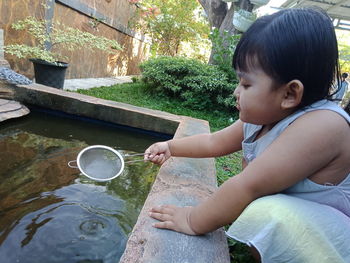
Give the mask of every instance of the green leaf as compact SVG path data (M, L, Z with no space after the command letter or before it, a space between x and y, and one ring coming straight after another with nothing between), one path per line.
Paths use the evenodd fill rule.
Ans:
M12 24L12 29L25 31L33 37L35 41L33 46L21 44L15 44L4 46L4 52L18 57L19 58L35 58L53 62L59 60L68 59L60 53L64 50L68 50L73 51L77 49L84 48L92 50L100 50L109 53L114 53L122 49L118 42L104 37L94 35L90 33L66 26L58 22L52 24L51 31L47 31L45 22L46 21L29 16ZM53 49L51 50L46 50L45 42L51 42Z

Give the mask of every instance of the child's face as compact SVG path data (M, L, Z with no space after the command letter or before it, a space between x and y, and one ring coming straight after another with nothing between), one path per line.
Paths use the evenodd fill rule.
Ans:
M236 71L240 81L234 93L237 99L237 107L240 113L239 112L240 119L244 122L261 125L267 125L276 123L283 118L283 113L281 108L281 104L284 94L283 95L284 89L277 87L272 78L267 75L259 67L245 72L239 71L239 69Z

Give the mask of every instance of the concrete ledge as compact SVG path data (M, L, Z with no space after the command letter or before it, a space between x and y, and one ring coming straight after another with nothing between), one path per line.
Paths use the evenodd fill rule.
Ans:
M211 195L216 188L216 181L214 159L170 158L161 168L128 241L126 249L120 261L121 263L132 262L162 263L166 262L217 263L226 263L230 262L226 238L222 229L213 232L202 236L190 236L171 231L156 229L151 226L154 220L147 216L150 207L161 204L173 204L181 206L194 205ZM210 132L208 122L200 120L137 107L131 105L104 100L84 95L56 89L36 84L21 86L13 86L13 99L26 104L31 104L72 114L83 116L134 127L173 135L178 138L194 134Z
M120 261L122 263L138 262L139 263L187 262L192 263L223 263L230 262L227 244L227 240L222 229L202 236L190 236L171 231L156 229L151 226L155 220L148 217L148 212L151 207L162 204L172 204L180 206L195 205L200 201L208 197L212 194L216 187L215 166L213 158L203 159L181 158L170 158L161 168L154 184L150 192L134 228L128 241L126 249ZM209 126L204 122L192 120L183 120L180 124L176 132L175 137L182 137L184 134L189 135L204 132L209 132Z
M42 107L56 110L79 116L89 117L109 122L162 133L169 134L174 134L181 120L179 116L174 115L159 111L150 110L126 104L97 98L85 95L57 89L34 83L29 85L18 85L13 89L14 91L13 99L26 104L30 104Z

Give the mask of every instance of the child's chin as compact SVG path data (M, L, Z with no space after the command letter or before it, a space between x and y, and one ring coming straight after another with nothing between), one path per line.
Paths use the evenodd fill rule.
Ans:
M239 113L239 119L243 122L248 122L247 118L246 117L245 115L244 117L244 113L243 115L241 111Z
M239 118L242 122L247 123L253 124L260 125L260 122L255 119L250 118L240 112L239 114Z

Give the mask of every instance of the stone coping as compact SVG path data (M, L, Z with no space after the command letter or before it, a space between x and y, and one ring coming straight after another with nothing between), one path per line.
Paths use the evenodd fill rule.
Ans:
M146 201L127 243L126 249L120 261L121 263L132 262L163 263L167 262L214 263L226 263L230 262L226 237L222 229L200 236L190 236L172 231L156 229L151 226L155 220L148 216L148 211L150 207L161 204L172 204L181 206L194 205L211 195L216 188L215 164L213 158L203 158L199 159L172 157L161 167ZM209 133L209 127L208 122L201 120L133 106L126 104L100 99L85 95L52 88L34 83L30 85L7 85L13 89L13 99L22 103L34 105L77 115L162 133L172 134L177 138L200 133Z
M0 99L0 122L4 121L8 119L16 118L21 117L28 114L30 112L28 108L18 102L11 100Z

